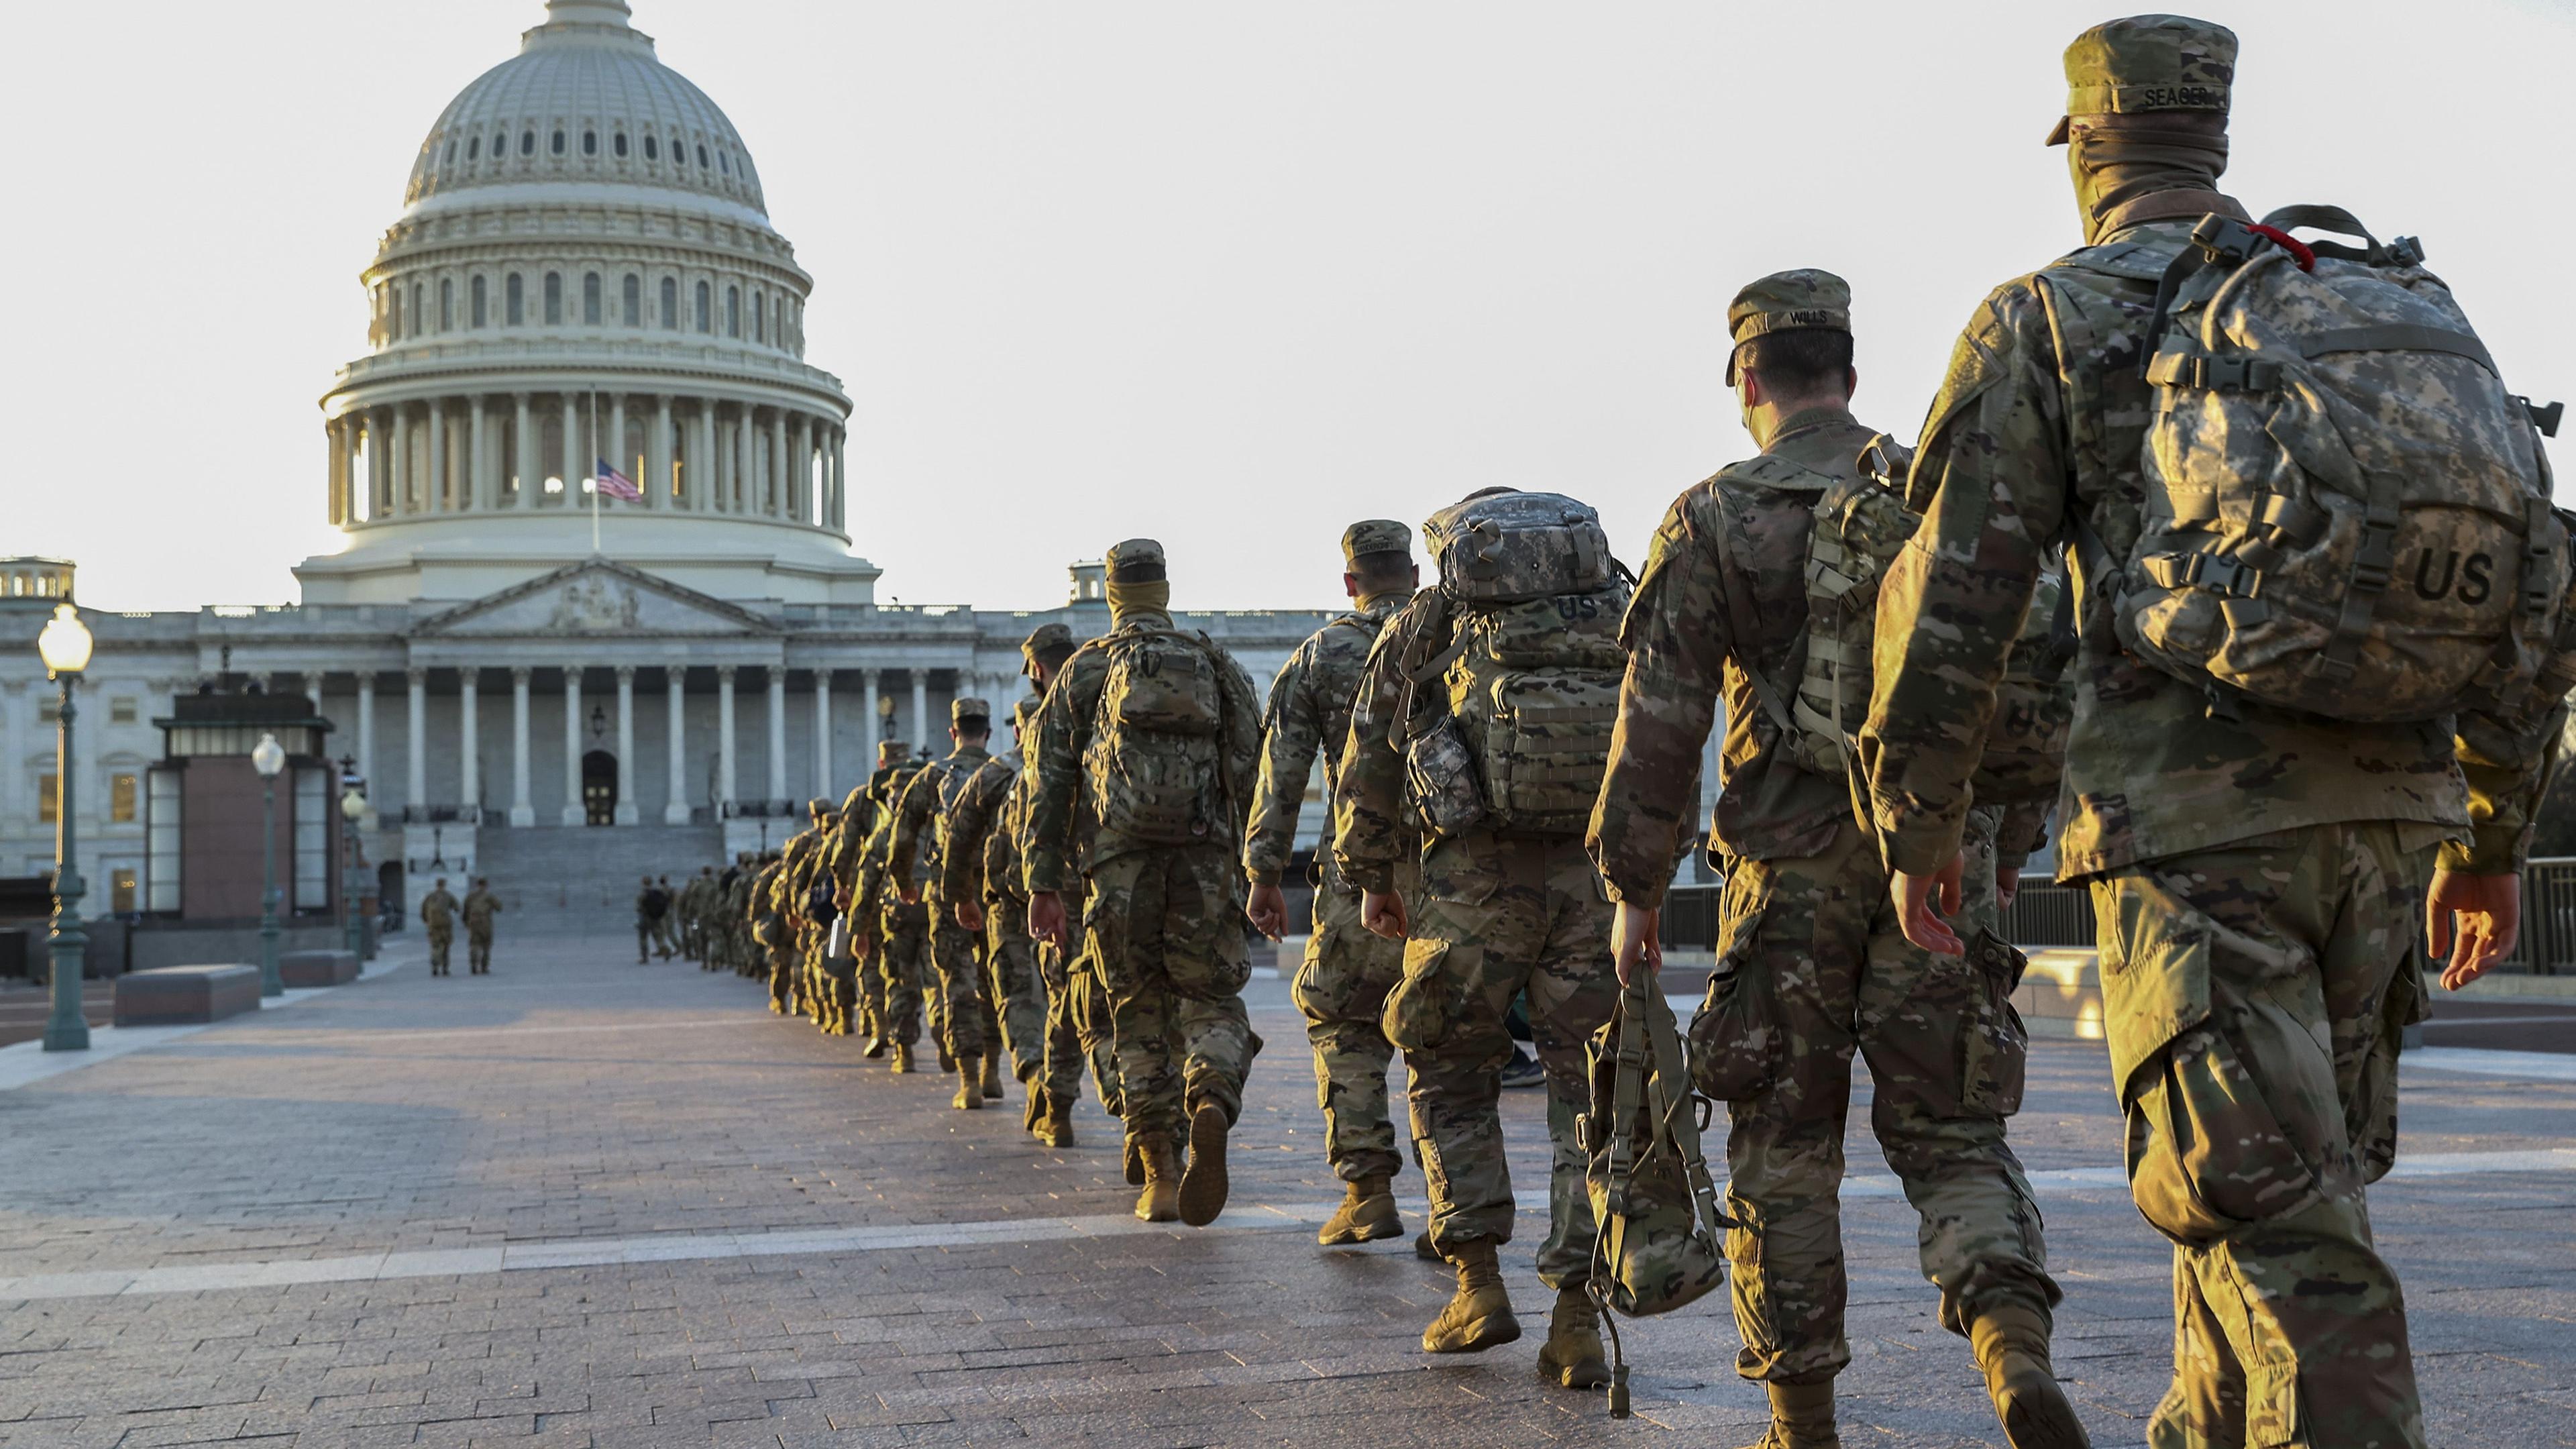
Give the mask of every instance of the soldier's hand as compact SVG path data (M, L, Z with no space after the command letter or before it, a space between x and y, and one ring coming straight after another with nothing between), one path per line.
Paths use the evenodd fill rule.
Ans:
M833 899L835 910L845 913L849 910L852 899L851 891L845 887L835 888Z
M2022 868L1998 866L1996 871L1995 888L1996 906L1999 911L2009 909L2017 897Z
M1965 953L1961 940L1944 918L1955 914L1961 906L1962 859L1954 853L1942 867L1927 876L1896 872L1890 882L1890 892L1904 936L1917 946L1938 955L1960 956Z
M961 899L955 903L952 913L958 926L969 932L979 932L983 929L984 917L980 904L974 900Z
M1623 987L1631 984L1633 970L1641 960L1651 969L1659 970L1662 964L1660 937L1660 908L1642 908L1623 901L1616 906L1611 939L1617 976Z
M921 898L921 892L918 884L898 888L897 894L902 903L907 906L919 905Z
M1409 923L1405 906L1400 893L1364 891L1362 898L1362 923L1366 929L1386 939L1402 941L1409 935Z
M2522 883L2519 873L2477 875L2437 870L2427 897L2427 947L2430 955L2449 958L2440 978L2446 990L2459 991L2511 953L2518 942Z
M1283 938L1287 924L1287 913L1283 889L1277 883L1251 885L1245 913L1253 926L1269 940L1278 941Z
M1068 949L1065 913L1061 897L1057 892L1040 890L1031 893L1028 912L1028 927L1032 937L1053 942L1060 951Z

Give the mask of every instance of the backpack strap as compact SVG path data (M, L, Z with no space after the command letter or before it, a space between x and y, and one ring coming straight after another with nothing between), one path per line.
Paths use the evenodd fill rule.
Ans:
M2261 225L2286 232L2303 227L2329 231L2361 238L2365 244L2361 249L2334 242L2305 243L2317 256L2357 262L2376 267L2419 265L2425 257L2419 240L2402 236L2381 244L2348 210L2328 205L2300 204L2281 207L2263 217Z

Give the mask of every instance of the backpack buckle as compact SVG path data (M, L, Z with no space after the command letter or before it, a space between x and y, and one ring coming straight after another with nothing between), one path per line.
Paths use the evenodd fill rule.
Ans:
M2215 356L2176 349L2161 353L2149 364L2147 379L2158 386L2216 390L2267 391L2278 389L2282 375L2281 363L2267 359L2234 355Z
M2265 239L2244 223L2217 213L2211 213L2204 216L2190 234L2190 240L2201 248L2208 262L2215 264L2241 264L2253 255L2255 248Z

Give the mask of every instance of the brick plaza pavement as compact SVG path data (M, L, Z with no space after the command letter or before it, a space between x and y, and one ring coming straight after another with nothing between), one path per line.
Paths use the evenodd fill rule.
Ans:
M1508 1258L1529 1338L1473 1360L1428 1360L1415 1343L1449 1283L1400 1241L1326 1254L1310 1234L1333 1199L1300 1029L1281 982L1255 981L1253 1020L1266 1041L1237 1141L1234 1207L1208 1231L1136 1225L1109 1121L1087 1103L1077 1149L1046 1151L1017 1131L1018 1109L956 1114L937 1075L900 1078L764 1008L761 987L674 963L631 966L622 939L504 941L495 977L431 979L417 966L0 1093L0 1446L150 1446L247 1441L277 1445L1305 1445L1742 1444L1759 1432L1762 1398L1732 1374L1733 1327L1720 1300L1627 1328L1639 1415L1613 1424L1597 1396L1548 1389L1531 1371L1547 1300L1527 1266L1540 1221L1528 1215ZM2381 1240L2406 1277L2435 1444L2576 1445L2576 1071L2532 1080L2501 1058L2495 1075L2409 1069L2405 1164L2375 1195ZM2116 1128L2097 1046L2041 1043L2016 1140L2034 1172L2065 1289L2059 1360L2102 1446L2134 1445L2164 1379L2168 1258L2118 1190ZM1843 1381L1846 1443L1938 1447L1999 1443L1963 1344L1940 1331L1913 1265L1914 1222L1864 1137L1846 1215L1856 1362ZM1540 1100L1506 1097L1523 1201L1540 1181ZM1409 1171L1398 1187L1417 1225L1421 1184Z

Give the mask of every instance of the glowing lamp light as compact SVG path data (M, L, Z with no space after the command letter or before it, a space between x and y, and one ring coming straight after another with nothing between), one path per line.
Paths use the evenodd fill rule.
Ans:
M273 733L264 733L249 755L256 771L261 777L272 779L280 773L285 763L286 754Z
M52 617L40 633L38 647L50 677L79 674L84 671L91 658L94 642L92 634L80 620L77 609L70 603L57 605Z

